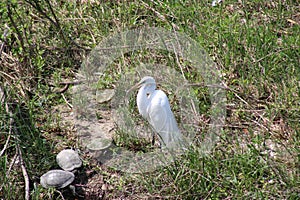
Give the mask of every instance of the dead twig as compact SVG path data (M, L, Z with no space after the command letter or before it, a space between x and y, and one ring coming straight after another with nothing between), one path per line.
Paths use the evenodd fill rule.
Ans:
M185 81L186 79L186 78L184 74L183 68L179 60L179 56L181 56L182 58L183 54L181 50L180 52L181 49L180 46L181 48L180 44L177 34L174 28L173 26L174 32L174 34L176 38L176 43L178 44L176 44L178 48L177 51L175 45L172 43L173 50L175 54L176 62L180 68L182 75L184 79Z
M10 172L15 163L15 162L17 158L18 153L16 152L13 158L10 163L7 171L6 172L6 177L8 180L10 173ZM2 183L1 187L0 188L0 192L1 192L5 183Z
M269 53L263 57L260 57L262 58L255 60L254 57L252 63L258 63L263 60L273 55L278 54L281 52L291 49L299 49L299 46L290 46L292 47L283 48L278 50L274 52Z
M59 190L54 190L61 196L62 200L66 200L65 199L63 195Z
M8 105L6 101L6 99L3 89L0 87L1 104L2 103L6 102L5 103L5 108L6 112L9 116L9 129L8 136L7 138L4 146L0 153L0 157L1 157L7 148L11 137L12 131L13 121L14 123L12 113L10 111Z
M165 16L156 10L154 8L150 7L150 5L143 1L140 1L145 7L155 13L156 16L164 22L169 23L170 23L175 30L179 30L179 28L176 24L172 23L171 23L167 20ZM151 0L152 3L156 3L155 1ZM160 1L160 5L162 5L161 3Z
M64 87L62 88L56 88L52 91L55 93L59 93L57 94L62 93L63 93L68 89L70 85L77 85L83 82L84 81L67 81L63 82L60 82L59 85L64 85ZM49 85L55 87L55 85L50 83Z
M13 16L11 7L11 3L7 3L7 13L11 23L13 26L15 30L18 37L18 39L20 42L20 44L23 50L25 50L26 49L24 45L24 41L21 33L18 28L17 24L16 24Z
M18 152L16 151L14 156L11 161L8 169L6 173L6 177L9 177L10 173L10 172L12 169L12 168L16 162L16 161L18 157Z
M24 162L22 157L22 153L19 144L17 144L16 147L16 153L13 159L10 164L8 171L6 172L6 176L9 176L9 174L18 156L20 163L24 179L25 183L25 200L29 200L30 198L29 179ZM4 146L2 150L1 149L0 157L4 153L9 143L11 135L13 135L13 122L14 124L13 116L5 99L4 92L3 94L3 102L5 102L5 109L9 116L9 130L8 137ZM0 189L0 191L1 191L3 187L3 183ZM1 90L2 92L2 89Z
M18 155L22 171L24 179L25 185L25 200L29 200L30 198L30 191L29 182L29 178L25 165L22 155L22 153L19 145L18 143L16 147L17 149Z
M66 98L62 92L61 94L64 100L71 109L73 108L73 105L69 103L67 99Z
M1 157L7 148L11 137L12 131L12 125L13 121L12 116L10 116L10 120L9 127L10 125L8 135L4 146L0 153L0 157ZM6 105L7 107L7 104Z
M63 88L56 88L52 91L55 93L60 94L61 92L61 94L65 92L69 87L69 84L65 84Z

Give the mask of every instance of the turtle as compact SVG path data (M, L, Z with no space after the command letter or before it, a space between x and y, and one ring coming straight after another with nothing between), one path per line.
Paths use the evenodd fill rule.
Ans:
M63 170L68 171L72 171L77 168L80 168L82 164L82 162L77 152L71 149L64 149L66 150L62 150L56 157L56 160L58 164Z
M40 182L43 187L46 188L54 187L55 188L64 188L69 185L74 181L75 177L75 176L72 172L61 170L51 170L41 176L40 178Z

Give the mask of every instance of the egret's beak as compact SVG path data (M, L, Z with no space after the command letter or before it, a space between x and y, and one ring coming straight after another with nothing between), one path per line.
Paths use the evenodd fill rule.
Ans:
M139 81L141 82L139 82L133 86L128 90L127 89L126 94L130 93L132 91L140 88L143 82Z
M129 93L133 91L134 90L139 89L141 86L142 82L141 81L139 82L133 86L128 90L126 92L125 98L127 105L129 101L128 102Z

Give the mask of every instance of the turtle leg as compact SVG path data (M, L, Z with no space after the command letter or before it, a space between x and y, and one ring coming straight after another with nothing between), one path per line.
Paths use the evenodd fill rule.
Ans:
M152 142L151 140L152 146L154 146L155 142L155 135L156 134L152 133Z
M72 192L73 196L76 196L76 189L74 185L69 185L69 188Z
M73 196L77 197L75 196L82 198L85 196L79 195L76 191L76 187L73 185L69 185L69 188L72 192Z

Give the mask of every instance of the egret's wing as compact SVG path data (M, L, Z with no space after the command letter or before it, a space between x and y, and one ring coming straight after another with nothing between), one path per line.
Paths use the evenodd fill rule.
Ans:
M159 135L161 139L165 144L167 146L173 142L175 142L181 140L181 134L179 130L174 116L171 110L168 99L164 92L157 90L152 94L151 101L148 107L147 112L149 115L149 123L152 125L155 130Z

